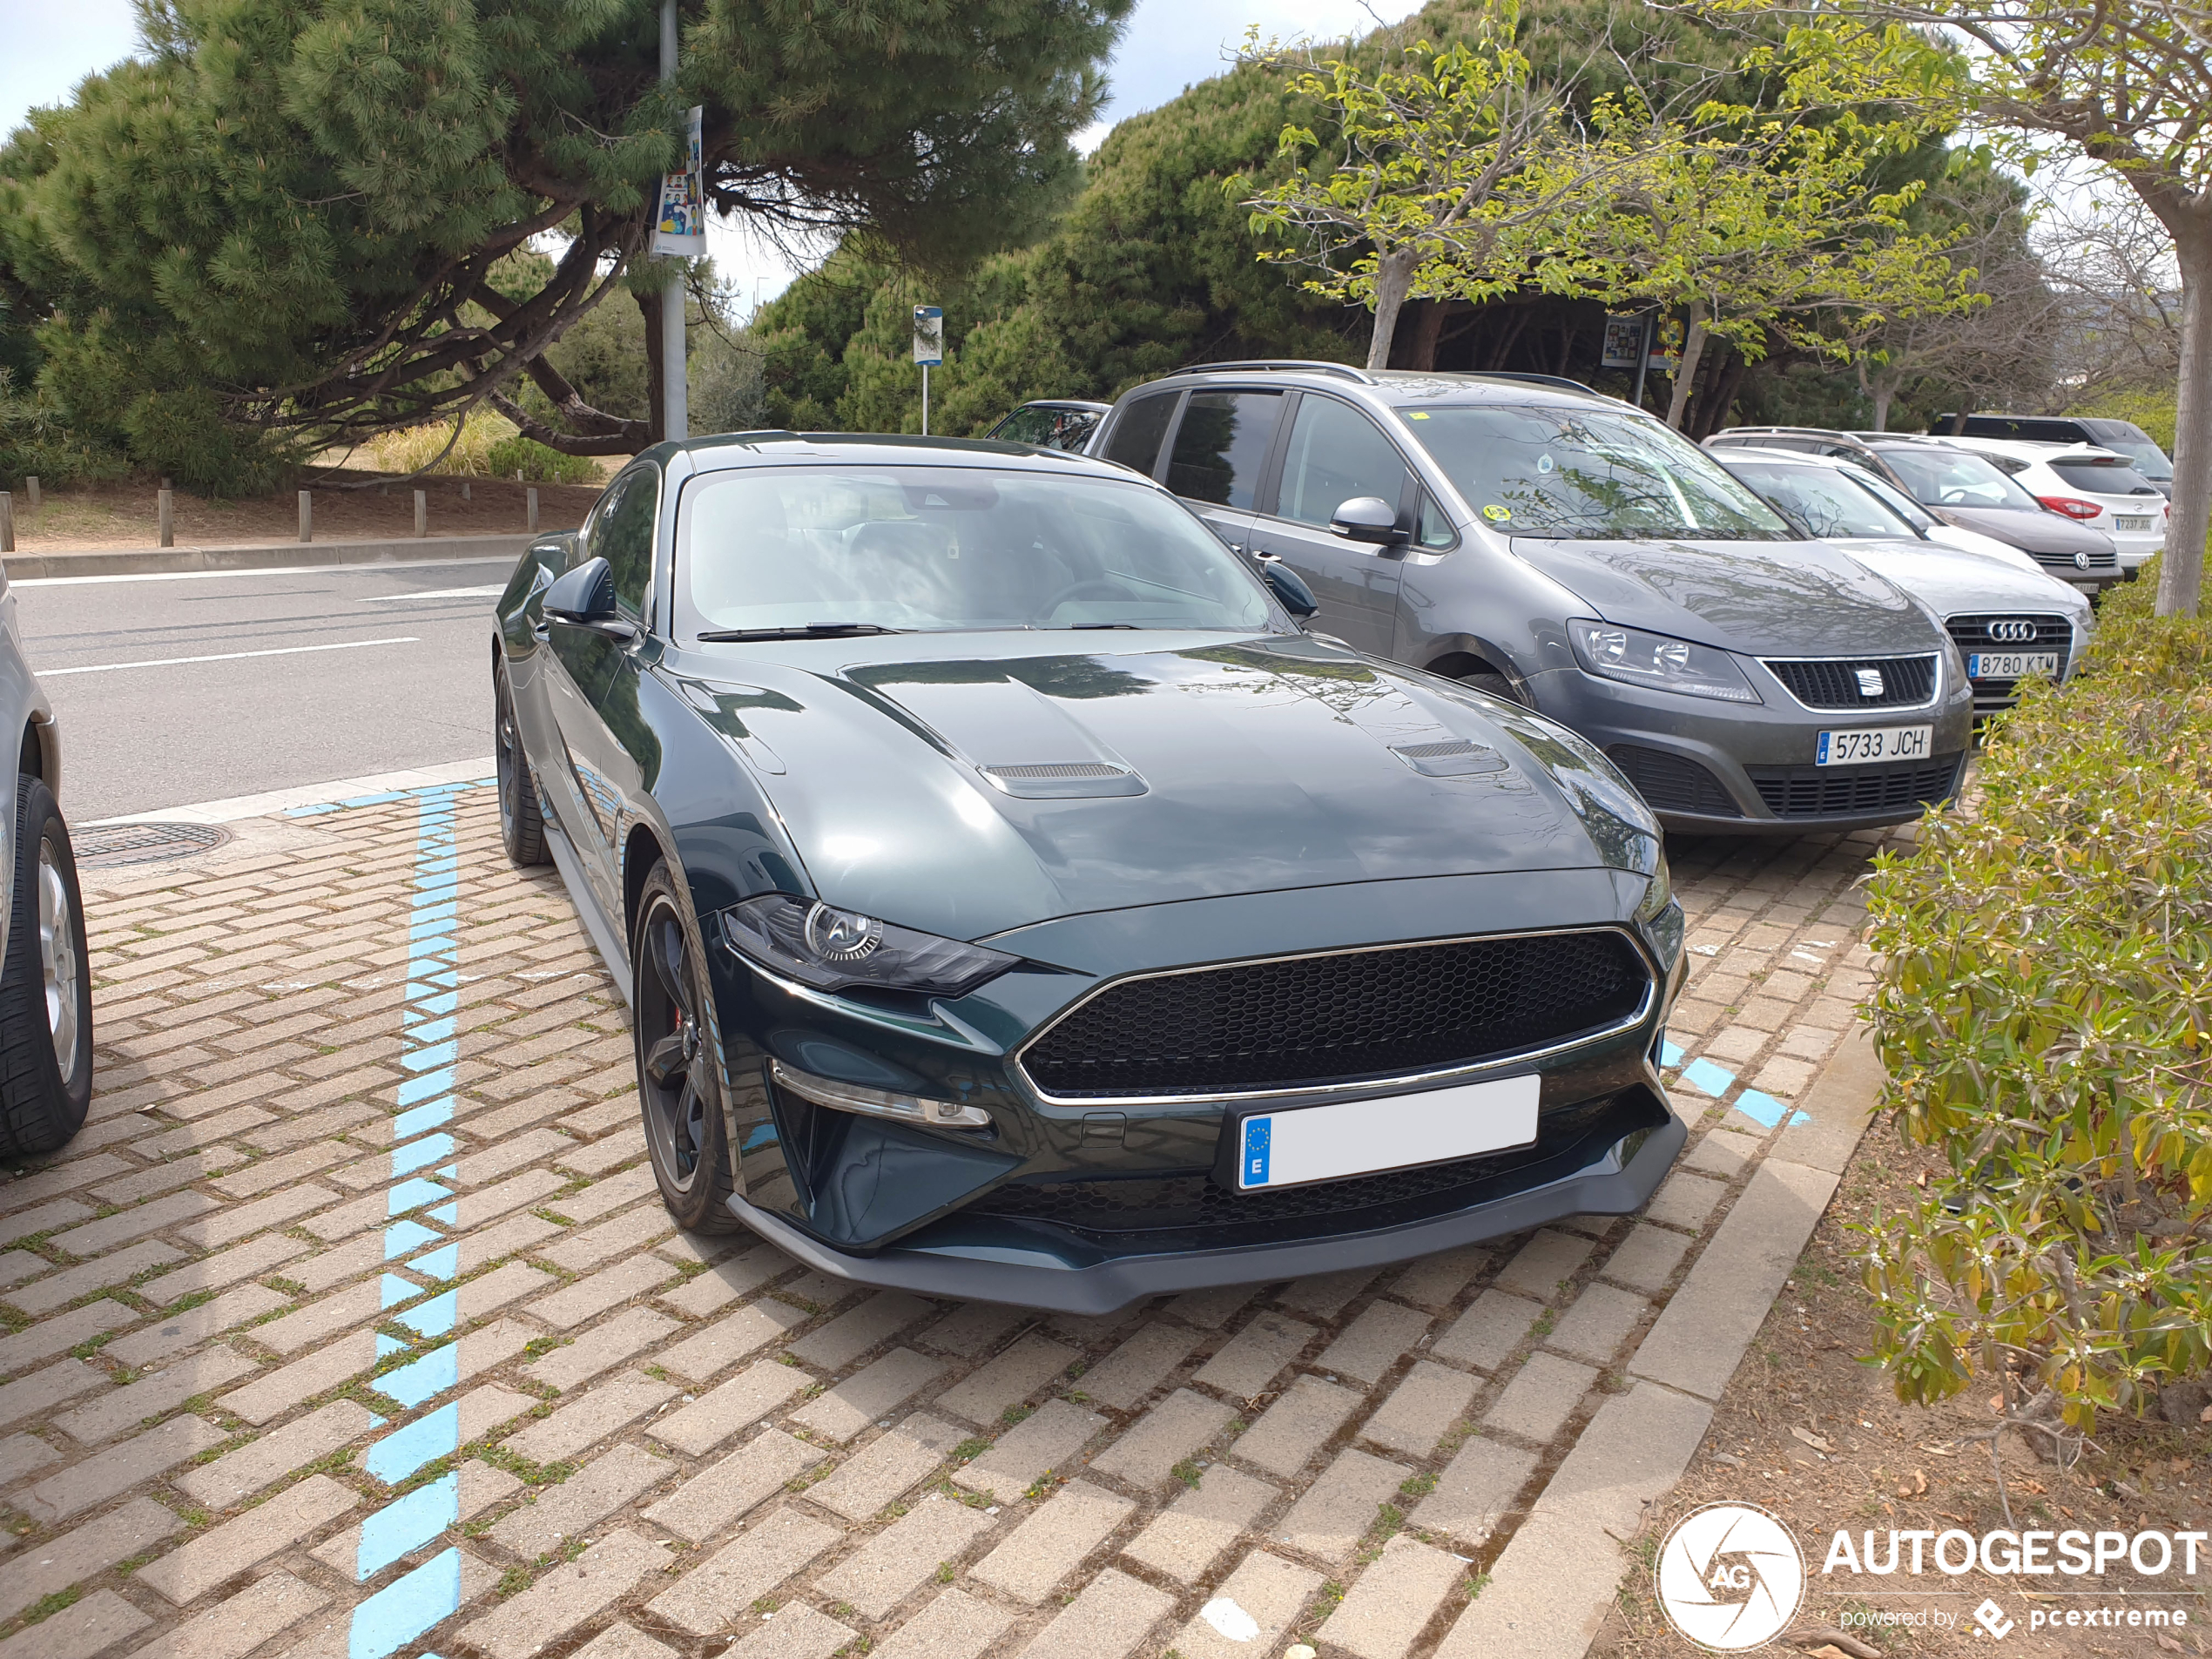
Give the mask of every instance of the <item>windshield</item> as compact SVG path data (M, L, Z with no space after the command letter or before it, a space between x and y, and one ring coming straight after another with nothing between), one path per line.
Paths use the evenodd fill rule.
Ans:
M1136 628L1261 631L1270 625L1270 604L1257 580L1197 519L1169 498L1137 482L977 469L827 466L726 471L691 481L682 496L676 537L680 632L691 636L720 631Z
M1879 502L1836 469L1806 465L1743 462L1734 463L1730 469L1773 504L1804 524L1813 536L1821 538L1898 537L1912 532Z
M2046 510L2032 495L1983 457L1956 449L1898 446L1881 448L1878 452L1920 502L1928 505L2036 511Z
M1483 406L1401 410L1408 427L1485 524L1515 536L1599 539L1675 536L1718 540L1791 540L1796 532L1710 455L1653 419L1598 409Z
M1030 404L1016 410L1003 419L988 435L995 440L1026 443L1074 453L1081 452L1100 420L1099 411Z
M2172 482L2174 474L2170 459L2151 437L2134 423L2114 420L2100 420L2094 429L2105 435L2095 440L2101 447L2128 456L2143 478L2153 482Z
M2155 495L2160 493L2144 475L2125 461L2082 458L2053 458L2049 468L2070 486L2085 492L2111 496Z

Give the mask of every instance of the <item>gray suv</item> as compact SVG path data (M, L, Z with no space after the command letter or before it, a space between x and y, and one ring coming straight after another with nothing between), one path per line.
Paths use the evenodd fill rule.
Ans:
M1900 822L1953 793L1970 742L1973 693L1953 646L1920 604L1838 550L1810 539L1664 423L1571 381L1541 376L1366 371L1334 364L1273 361L1208 365L1136 388L1116 403L1090 451L1165 482L1240 553L1295 570L1320 602L1315 626L1367 653L1428 670L1556 718L1598 743L1670 828L1705 832L1837 830Z

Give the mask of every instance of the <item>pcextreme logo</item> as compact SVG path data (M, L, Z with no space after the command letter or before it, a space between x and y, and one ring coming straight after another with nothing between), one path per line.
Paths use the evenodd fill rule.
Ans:
M1703 1506L1678 1521L1662 1543L1655 1575L1657 1597L1667 1617L1679 1634L1703 1647L1726 1652L1747 1651L1766 1645L1786 1628L1798 1609L1804 1592L1805 1566L1796 1540L1778 1519L1758 1507L1720 1501Z

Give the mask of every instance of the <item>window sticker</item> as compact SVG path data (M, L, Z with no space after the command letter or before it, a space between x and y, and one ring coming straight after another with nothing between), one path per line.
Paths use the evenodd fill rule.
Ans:
M1485 518L1494 523L1503 523L1511 520L1512 514L1511 509L1502 504L1492 503L1483 507L1481 510Z

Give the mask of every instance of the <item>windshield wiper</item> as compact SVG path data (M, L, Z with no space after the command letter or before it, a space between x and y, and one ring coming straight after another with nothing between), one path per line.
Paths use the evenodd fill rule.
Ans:
M896 634L914 631L857 622L831 622L786 627L702 631L694 637L702 643L718 643Z
M1136 631L1139 625L1124 622L1093 622L1068 625L1073 631L1124 630Z

